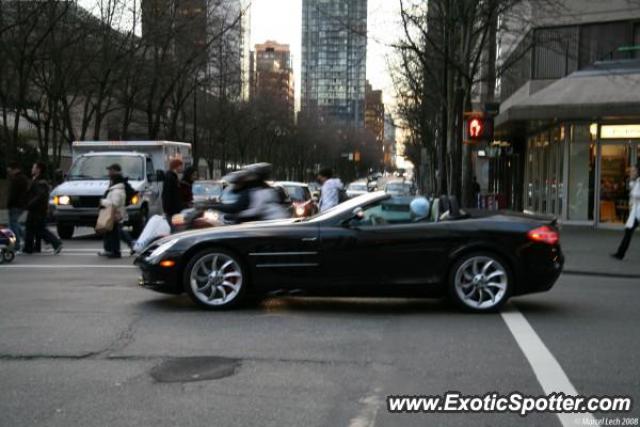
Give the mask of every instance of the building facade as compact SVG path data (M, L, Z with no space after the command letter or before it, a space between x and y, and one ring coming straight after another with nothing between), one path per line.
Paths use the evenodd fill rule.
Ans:
M640 6L625 0L602 2L572 0L565 2L566 11L546 11L525 7L523 14L526 31L498 34L498 68L508 64L496 85L501 102L499 115L495 119L495 141L477 151L476 171L485 171L487 191L501 194L509 207L556 216L565 223L590 224L601 226L622 226L629 210L627 189L628 167L640 161ZM510 23L502 22L500 28L508 28Z
M252 59L251 83L251 98L264 97L279 101L285 104L293 120L295 95L294 77L292 65L290 49L288 44L280 44L274 41L268 41L261 44L256 44Z
M214 94L219 94L234 99L248 99L249 93L251 12L249 0L231 0L222 2L214 0L142 0L142 28L143 36L154 44L170 51L172 55L181 62L196 62L197 78L204 83L202 89Z
M386 170L395 169L397 152L396 147L396 141L397 135L395 123L391 114L387 113L384 116L384 140L383 144L384 164Z
M302 0L302 58L301 107L302 111L311 114L317 113L326 118L361 127L364 123L364 111L367 43L367 0Z

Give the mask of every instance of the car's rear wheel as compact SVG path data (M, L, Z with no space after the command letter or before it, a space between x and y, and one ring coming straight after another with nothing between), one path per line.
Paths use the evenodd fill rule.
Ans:
M478 252L464 255L453 264L449 279L449 296L458 305L467 310L477 312L490 312L498 310L507 300L510 296L513 284L513 279L507 264L501 257L489 252Z
M61 239L63 239L67 240L72 238L74 233L74 225L64 224L57 223L56 227L58 235Z
M192 300L201 306L210 309L224 309L236 306L242 301L247 285L247 281L241 261L236 255L224 250L214 249L207 249L196 254L190 261L185 269L185 290Z

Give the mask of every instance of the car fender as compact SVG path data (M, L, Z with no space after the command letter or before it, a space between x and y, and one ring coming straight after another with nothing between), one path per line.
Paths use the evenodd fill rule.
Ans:
M507 251L502 247L494 242L486 240L477 240L479 241L468 242L449 252L445 280L447 280L451 271L451 269L456 260L468 253L482 251L494 253L506 261L512 275L515 279L515 284L513 293L517 293L517 289L521 279L521 269L515 256Z

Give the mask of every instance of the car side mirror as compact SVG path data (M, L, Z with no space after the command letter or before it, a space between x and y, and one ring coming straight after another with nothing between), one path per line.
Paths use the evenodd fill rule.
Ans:
M156 179L159 183L160 182L164 181L165 177L164 171L160 170L159 169L156 173Z

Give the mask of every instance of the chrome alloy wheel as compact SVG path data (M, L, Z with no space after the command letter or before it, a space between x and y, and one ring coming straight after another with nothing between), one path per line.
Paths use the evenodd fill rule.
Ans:
M509 277L505 268L501 263L491 257L478 255L470 257L459 266L455 274L455 291L461 302L473 309L480 310L490 309L499 304L505 297L507 290Z
M237 261L228 255L221 253L211 253L201 257L193 266L190 273L190 286L194 296L201 302L206 305L213 306L223 306L233 301L238 295L242 288L243 280L242 271Z

